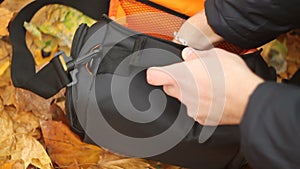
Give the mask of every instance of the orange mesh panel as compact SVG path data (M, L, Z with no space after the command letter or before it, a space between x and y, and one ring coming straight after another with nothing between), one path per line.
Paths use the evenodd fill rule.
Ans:
M175 31L177 31L185 20L181 18L165 12L155 8L136 1L134 0L119 0L121 6L126 14L126 25L127 27L136 31L152 35L158 37L170 40L173 39L173 35Z
M164 39L171 40L174 38L174 32L179 30L180 27L185 20L181 18L165 12L159 9L155 8L134 0L114 0L114 8L118 2L118 8L122 8L122 13L124 12L127 18L117 18L118 14L112 17L122 23L126 22L125 26L129 28L138 32L144 33ZM227 42L223 42L219 44L218 43L217 47L222 48L231 52L238 53L242 52L242 49ZM110 9L110 13L116 11L116 9Z
M224 41L225 42L222 42L216 45L216 47L226 50L233 53L240 54L245 50L228 42Z

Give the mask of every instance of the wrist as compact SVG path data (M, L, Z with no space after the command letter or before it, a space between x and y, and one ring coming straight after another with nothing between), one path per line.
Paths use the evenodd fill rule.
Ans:
M233 113L235 117L233 117L235 125L236 124L240 124L245 112L249 101L251 96L254 92L258 86L264 82L264 80L252 73L252 75L243 81L243 83L238 86L241 86L236 89L236 93L234 94L236 98L234 99L235 101L230 107L233 109L229 110L235 112Z
M223 38L214 32L212 28L210 26L207 21L206 15L204 10L190 18L183 24L178 32L178 36L186 41L188 46L199 50L209 49L213 47L213 45L221 41L223 41Z

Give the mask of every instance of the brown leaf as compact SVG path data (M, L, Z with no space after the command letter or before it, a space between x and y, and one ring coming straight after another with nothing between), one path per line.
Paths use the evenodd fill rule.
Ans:
M4 107L2 99L0 99L0 114L4 109Z
M7 36L9 33L7 29L8 24L10 21L13 15L13 13L5 8L0 8L0 14L1 12L0 19L0 37L3 36Z
M30 2L34 1L32 0L5 0L5 1L1 3L0 7L5 8L12 12L17 12Z
M122 159L111 161L106 162L104 163L100 163L99 166L102 169L147 169L151 167L150 164L145 161L146 160L131 158L125 158L127 159Z
M52 115L52 120L56 121L60 121L67 125L69 124L68 120L65 113L64 112L56 103L55 103L51 105L50 108L50 112Z
M72 168L77 169L81 168L96 169L139 169L154 168L145 160L141 159L129 158L125 158L112 153L102 149L102 148L92 145L84 143L80 140L78 136L73 133L64 123L55 121L42 121L41 124L42 131L47 149L53 162L57 164L61 168Z
M23 112L21 111L28 112L32 112L38 117L42 119L51 119L51 115L49 111L50 106L51 102L51 98L47 100L29 91L22 89L16 89L16 106L18 111Z
M92 165L97 165L100 156L103 151L102 149L96 146L84 143L80 140L78 136L73 133L66 125L61 122L53 121L41 121L41 127L44 138L45 143L50 156L54 163L56 163L59 167L70 168L86 168Z

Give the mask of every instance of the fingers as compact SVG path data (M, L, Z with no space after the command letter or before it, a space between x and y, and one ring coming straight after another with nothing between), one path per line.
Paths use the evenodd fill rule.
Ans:
M185 48L182 52L182 59L183 57L184 61L188 61L198 58L197 54L195 53L194 49L193 49L189 47Z
M167 69L167 67L152 67L147 70L147 82L152 85L157 86L163 86L163 89L166 94L173 97L178 98L178 87L176 82L172 76L173 76L170 70Z
M163 70L165 69L161 67L152 67L147 70L147 82L152 85L156 86L169 85L173 85L175 81L174 80L170 74L169 74L167 70Z
M186 62L179 63L167 66L161 67L152 67L147 70L147 81L150 85L159 86L163 86L163 91L164 89L165 93L180 100L181 100L180 88L179 83L182 82L181 86L184 86L182 85L189 82L187 81L193 79L191 69L190 71L188 67L192 66L187 62L198 58L202 56L202 55L205 56L207 52L203 51L196 51L192 48L186 47L182 52L182 56L183 58ZM202 67L198 68L202 70Z

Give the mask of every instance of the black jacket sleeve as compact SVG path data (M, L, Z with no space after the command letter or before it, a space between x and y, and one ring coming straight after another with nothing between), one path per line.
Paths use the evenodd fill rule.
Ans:
M256 169L295 169L300 167L300 88L296 86L266 82L258 87L252 95L249 102L244 116L240 126L241 134L241 149L252 167Z
M300 26L300 1L298 0L224 0L206 0L205 5L207 19L209 24L215 32L221 36L227 41L244 48L252 48L260 46L273 39L279 35Z

